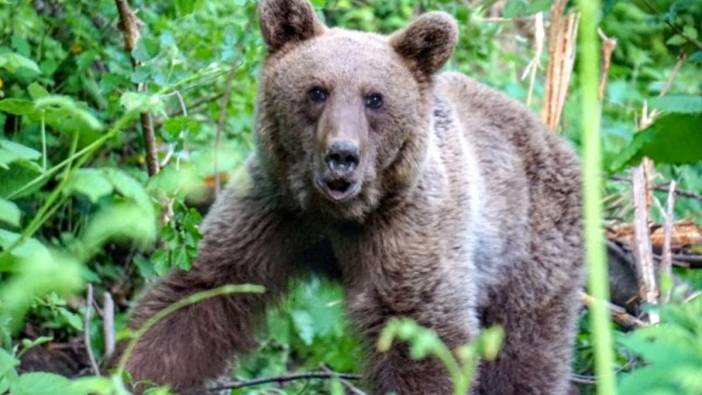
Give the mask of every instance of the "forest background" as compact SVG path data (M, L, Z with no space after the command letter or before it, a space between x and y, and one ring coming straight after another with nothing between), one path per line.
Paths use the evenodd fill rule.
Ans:
M252 129L257 80L265 49L257 27L254 0L155 0L0 0L0 313L0 394L48 394L127 393L120 375L109 375L103 364L117 340L130 338L125 324L128 310L148 283L176 268L189 270L201 235L197 227L216 194L253 149ZM587 157L588 98L595 86L582 64L596 62L602 128L594 149L601 149L602 162L584 160L595 176L591 196L604 213L595 230L605 237L612 304L598 303L608 290L584 290L572 381L582 394L702 394L702 45L702 2L693 0L643 0L570 3L562 0L443 1L439 0L313 0L317 13L331 26L391 33L425 10L443 10L457 17L461 37L448 69L459 70L524 102ZM295 287L280 307L267 313L268 332L260 332L257 350L238 361L231 377L220 382L224 394L365 393L358 379L360 347L344 317L341 288L321 279ZM430 333L406 323L387 331L411 343L417 356L442 353L441 343ZM467 377L478 356L489 357L500 344L495 332L470 348L467 356L453 356L468 368L457 373L455 384ZM592 305L602 307L614 324L590 319ZM598 45L595 57L582 53L589 43Z

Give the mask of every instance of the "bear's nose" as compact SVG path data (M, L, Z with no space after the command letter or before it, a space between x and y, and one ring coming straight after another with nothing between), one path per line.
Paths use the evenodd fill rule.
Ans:
M357 146L349 141L341 141L339 142L334 142L328 149L325 157L325 161L330 170L334 172L350 172L355 170L359 163L359 155Z

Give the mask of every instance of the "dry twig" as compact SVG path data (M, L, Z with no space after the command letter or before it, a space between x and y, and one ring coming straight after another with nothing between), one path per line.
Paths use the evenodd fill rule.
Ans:
M664 218L664 238L660 271L661 275L665 276L669 279L672 279L672 266L673 262L672 253L672 237L674 221L673 214L676 182L673 179L670 183L666 205L666 209L664 209L658 200L655 200ZM669 301L671 294L670 290L661 295L662 301L665 302Z
M537 71L540 67L544 44L545 36L545 32L543 16L543 12L539 12L534 15L534 56L523 72L522 79L529 75L529 85L526 103L528 107L531 104Z
M556 130L559 124L561 115L565 102L574 64L577 32L579 18L579 14L575 13L564 14L567 0L555 0L551 10L551 20L548 33L549 46L548 51L548 61L545 86L545 96L542 117L544 121L551 129Z
M598 90L598 94L601 101L604 97L607 81L608 77L608 73L611 62L611 57L614 50L617 44L617 40L613 38L607 37L602 31L598 29L600 36L603 41L602 46L602 66L601 73Z
M137 45L140 39L139 28L140 22L134 13L130 8L126 0L115 0L120 20L119 28L122 32L124 41L124 47L135 69L141 63L133 57L132 52ZM152 118L150 112L142 112L140 116L143 137L145 146L145 150L147 169L149 176L155 176L159 171L159 165L157 155L157 149ZM137 92L146 92L147 88L145 83L137 83Z
M93 352L90 337L90 325L92 317L92 311L94 299L93 294L93 289L92 284L88 284L87 289L86 303L84 317L84 342L88 356L90 364L92 370L95 375L100 375L100 371L96 360Z
M103 312L102 316L103 320L103 335L105 343L105 359L108 360L114 352L115 346L114 315L114 302L110 293L105 291L103 294Z
M610 312L612 319L620 325L625 328L635 328L640 327L648 325L641 320L627 313L623 307L607 302L607 307ZM581 292L581 298L584 304L591 306L595 301L593 297L585 292Z

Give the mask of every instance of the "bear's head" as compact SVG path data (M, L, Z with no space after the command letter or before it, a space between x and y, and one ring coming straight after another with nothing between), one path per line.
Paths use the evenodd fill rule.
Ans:
M425 159L430 132L431 90L432 77L450 57L457 40L456 21L448 14L437 12L424 14L403 29L388 36L326 27L317 17L307 0L263 0L259 6L261 31L269 50L263 69L258 101L256 132L258 155L263 166L283 192L292 196L297 207L345 220L361 221L386 199L401 196L415 184Z

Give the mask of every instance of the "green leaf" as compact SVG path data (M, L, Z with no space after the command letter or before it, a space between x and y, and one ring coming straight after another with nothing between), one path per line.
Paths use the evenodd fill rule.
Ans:
M31 187L24 190L19 194L15 193L24 187L30 182L40 176L42 172L41 168L37 163L26 160L17 160L5 168L0 167L0 196L5 197L12 197L13 199L23 197L33 193L47 182L45 181L37 183ZM0 158L3 151L0 147Z
M0 166L5 166L10 163L20 160L35 160L41 158L41 153L29 147L8 140L0 139Z
M144 209L146 211L153 212L153 206L150 198L144 187L140 183L124 172L120 170L112 168L104 169L108 178L112 183L115 189L124 196L131 199Z
M151 111L158 112L162 111L164 107L163 103L158 95L150 95L134 92L125 92L120 99L120 104L128 111L133 111L137 110L140 112L147 112Z
M51 259L51 253L43 244L35 239L30 238L13 249L11 255L18 258L28 259L49 260ZM0 229L0 246L4 250L8 248L18 240L20 236L19 234L2 229ZM0 262L0 271L3 270L2 262Z
M702 96L684 95L671 95L667 96L657 97L648 100L650 107L668 112L683 113L702 113Z
M33 113L35 110L34 103L28 100L23 99L11 98L0 100L0 111L15 115L27 115Z
M27 87L28 91L32 99L38 99L44 97L51 95L50 94L46 89L36 82L34 82Z
M8 200L0 198L0 221L2 221L16 227L19 227L20 223L21 212L17 206L12 202Z
M84 244L89 252L95 252L105 241L113 239L132 240L142 247L146 247L155 239L156 233L156 222L152 212L147 212L140 205L131 203L120 203L110 205L100 210L90 221L83 238Z
M679 34L676 34L672 36L666 41L666 44L674 46L679 46L684 44L688 41L687 40L686 38Z
M60 130L65 129L69 131L80 131L80 129L85 128L92 130L98 130L102 129L102 123L88 111L82 108L70 97L57 95L51 95L38 98L35 101L35 108L38 110L45 109L47 123Z
M635 134L634 138L630 144L622 150L617 159L611 166L611 170L615 172L620 170L627 166L635 165L644 157L649 157L657 163L676 164L689 164L696 163L702 160L702 131L699 126L702 121L702 114L698 113L689 114L683 113L672 113L661 117L648 128Z
M296 310L291 313L297 333L306 345L311 345L313 341L314 337L314 325L312 319L310 315L307 311L301 310Z
M68 185L66 192L71 193L76 192L85 195L92 203L96 203L101 197L109 195L113 192L113 185L102 170L86 168L87 169L80 169L74 174L73 178Z
M9 372L14 372L15 367L19 365L19 360L10 354L6 351L0 347L0 377L6 377Z
M14 395L55 395L59 394L66 395L74 395L81 394L73 389L70 380L62 376L56 374L43 372L34 372L21 375L11 386L11 393Z
M40 74L40 70L36 63L32 60L16 53L12 52L6 52L4 53L0 53L0 68L6 69L9 73L14 74L20 69L27 69L37 74Z

